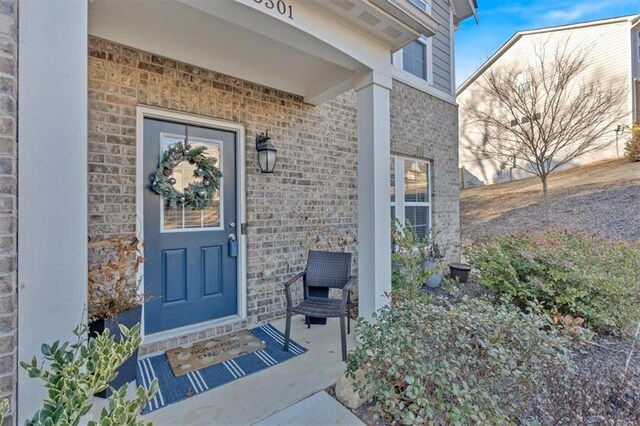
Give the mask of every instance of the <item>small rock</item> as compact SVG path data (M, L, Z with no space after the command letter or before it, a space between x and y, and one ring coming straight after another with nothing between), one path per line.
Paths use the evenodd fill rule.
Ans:
M336 398L344 405L351 409L357 409L369 399L371 395L364 395L362 398L357 391L355 391L353 386L355 381L362 380L364 377L364 370L360 369L355 372L355 380L342 375L336 384L335 389Z

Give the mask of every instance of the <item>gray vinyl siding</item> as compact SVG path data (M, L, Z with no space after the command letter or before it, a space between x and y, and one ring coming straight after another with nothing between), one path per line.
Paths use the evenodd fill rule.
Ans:
M640 31L635 31L631 31L631 65L633 69L633 78L640 79L640 52L638 52L640 43Z
M433 69L433 86L447 93L452 93L451 82L451 51L450 28L450 0L432 0L431 13L439 24L436 34L432 37L433 55L432 61Z

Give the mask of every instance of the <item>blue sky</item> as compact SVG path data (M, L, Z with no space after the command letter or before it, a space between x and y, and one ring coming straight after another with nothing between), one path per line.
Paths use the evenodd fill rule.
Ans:
M582 22L592 20L640 13L640 0L478 0L479 6L478 12L480 24L476 24L472 17L463 22L456 34L456 85L460 85L488 58L496 51L517 31Z

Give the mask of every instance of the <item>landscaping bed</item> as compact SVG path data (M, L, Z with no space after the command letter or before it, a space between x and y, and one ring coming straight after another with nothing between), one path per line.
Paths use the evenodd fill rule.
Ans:
M375 322L359 322L356 328L362 343L349 354L346 373L355 380L355 391L367 391L368 401L353 412L367 424L477 424L640 425L640 350L638 337L640 326L640 244L567 230L555 230L543 233L523 232L483 239L465 250L468 262L474 266L474 274L466 284L446 280L440 288L433 289L423 286L425 278L419 250L406 250L394 253L393 288L391 302L378 313ZM345 381L340 381L338 393L345 397Z

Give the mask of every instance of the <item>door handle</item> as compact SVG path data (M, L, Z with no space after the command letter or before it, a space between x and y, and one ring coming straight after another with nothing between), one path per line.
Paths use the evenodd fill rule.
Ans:
M228 238L229 252L229 256L232 257L237 257L238 255L238 244L237 239L235 234L230 234Z

